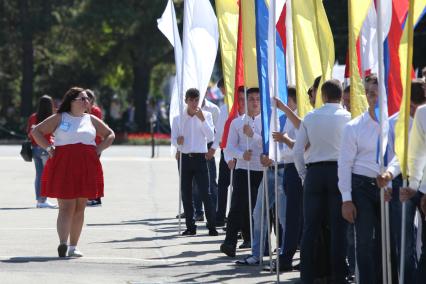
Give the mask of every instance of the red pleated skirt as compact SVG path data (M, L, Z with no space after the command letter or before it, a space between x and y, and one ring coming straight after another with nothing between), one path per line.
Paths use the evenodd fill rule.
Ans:
M41 181L41 196L64 199L86 198L91 199L95 199L103 196L104 189L103 172L101 164L97 155L95 146L80 144L71 144L56 147L54 157L48 160L44 169Z

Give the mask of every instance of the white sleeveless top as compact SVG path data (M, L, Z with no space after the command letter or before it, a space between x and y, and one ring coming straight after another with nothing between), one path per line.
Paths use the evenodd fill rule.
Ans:
M95 141L96 135L96 130L91 120L91 115L85 113L80 117L74 117L64 111L61 115L61 121L59 125L53 134L54 136L54 146L61 146L71 144L77 144L79 143L87 145L96 145Z

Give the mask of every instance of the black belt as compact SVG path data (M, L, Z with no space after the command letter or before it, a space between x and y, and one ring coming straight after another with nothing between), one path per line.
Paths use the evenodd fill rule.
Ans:
M281 169L285 167L285 164L281 163L279 164L278 165L278 169ZM275 169L275 165L273 165L271 166L267 167L272 170Z
M355 174L353 172L352 176L362 179L367 182L374 186L378 186L377 183L377 182L376 178L368 177L363 175Z
M315 162L306 164L306 167L309 168L313 166L326 166L333 165L337 166L337 161L322 161L318 162Z
M293 163L285 163L284 166L285 170L286 169L290 167L295 167L295 164Z
M182 155L185 155L192 158L199 157L205 157L206 153L182 153Z

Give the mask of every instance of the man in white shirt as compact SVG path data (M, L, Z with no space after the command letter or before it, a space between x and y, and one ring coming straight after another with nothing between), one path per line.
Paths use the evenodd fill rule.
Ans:
M399 112L389 118L389 134L387 154L387 158L391 161L385 173L378 177L377 181L380 188L388 187L388 182L391 181L392 198L389 203L390 219L391 247L397 248L391 262L396 264L399 263L400 257L401 233L402 204L399 199L400 188L402 187L402 176L400 173L400 165L395 153L395 126L399 116ZM415 283L415 269L417 261L415 230L414 221L416 209L414 200L406 200L406 217L405 221L406 225L405 252L405 264L404 283ZM417 108L426 103L426 95L425 84L421 79L412 80L411 87L411 95L409 128L411 129L413 119ZM400 269L399 265L395 265L395 273Z
M328 80L321 87L322 100L326 103L322 107L307 114L303 120L297 133L296 142L293 148L293 155L296 168L304 184L303 201L303 214L304 218L303 233L301 244L301 280L305 283L313 283L315 276L316 266L314 259L315 241L319 236L322 224L325 219L330 227L330 247L331 281L338 283L343 283L344 279L345 255L345 224L341 214L341 198L337 184L337 160L339 156L342 135L344 126L350 121L351 115L341 106L342 88L340 82L336 80ZM310 146L305 153L306 145Z
M187 106L183 113L174 119L171 136L173 145L179 149L182 153L182 176L181 181L182 199L185 215L187 229L181 235L196 235L196 227L194 217L194 211L192 201L192 180L195 178L202 201L206 210L207 226L210 236L217 236L218 234L215 228L215 211L209 193L209 186L208 171L206 159L207 147L207 142L213 139L214 133L214 128L211 114L203 111L198 107L200 96L198 89L188 89L185 95L185 102Z
M252 209L255 207L258 188L262 179L263 171L263 167L260 161L260 156L262 152L262 147L260 105L259 88L251 88L247 90L247 105L248 113L233 120L230 126L229 134L227 144L227 149L232 157L237 157L236 169L234 176L234 186L232 196L231 208L228 217L226 236L224 242L220 247L221 252L231 257L235 257L238 231L243 228L244 224L248 224L252 215L249 211L248 174L250 169L251 198L252 202Z
M379 283L381 275L381 261L378 253L381 249L380 190L376 181L376 177L380 174L380 166L376 159L378 149L377 144L380 134L380 126L377 120L375 112L375 108L378 98L378 83L377 78L370 78L366 91L368 106L368 110L348 123L344 130L341 149L338 164L339 186L343 202L341 211L344 219L350 223L355 224L356 234L356 253L359 272L359 283Z
M209 175L209 192L215 210L216 210L217 194L217 184L216 179L217 175L216 170L216 164L214 156L214 151L212 155L211 147L214 142L215 135L212 140L208 141L207 148L208 146L208 151L206 155L208 169ZM193 180L193 202L195 213L195 221L204 221L204 215L201 198L200 198L195 180ZM218 126L218 120L220 116L220 112L219 108L213 103L204 98L201 109L204 111L209 112L212 116L215 133L216 133Z
M402 203L415 195L416 195L416 199L420 199L420 207L422 223L422 250L417 269L417 284L426 283L426 205L426 129L426 106L423 106L418 109L414 118L412 130L411 129L408 150L408 158L409 182L409 188L402 189L400 196Z

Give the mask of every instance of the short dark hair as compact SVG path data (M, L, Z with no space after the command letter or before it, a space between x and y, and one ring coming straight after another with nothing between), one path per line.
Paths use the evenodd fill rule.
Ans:
M245 86L239 86L238 89L238 93L244 93L245 91Z
M224 88L224 80L222 77L217 83L217 87L220 88Z
M319 77L315 78L313 86L313 89L318 89L321 79L321 76L317 76Z
M74 99L78 97L78 96L81 92L85 91L83 88L79 87L72 87L66 92L63 98L60 106L58 110L57 111L58 113L69 112L71 109L71 103Z
M255 93L259 93L260 91L261 90L257 87L251 87L253 88L249 88L247 91L247 96L249 96L251 94Z
M333 101L341 100L342 94L342 87L340 81L339 81L335 79L331 79L333 80L328 80L324 82L321 88L322 93L328 100Z
M287 92L288 98L292 98L295 102L297 101L296 94L296 87L292 85L288 85L290 86L287 86Z
M422 81L424 80L418 79L416 79L411 82L411 102L417 105L420 105L425 103L426 102L426 98L425 93L426 83Z
M42 121L53 114L53 110L54 106L52 98L48 95L43 95L43 96L39 98L37 111L36 115L37 121L37 123L43 122Z
M187 90L185 95L185 99L191 98L191 99L195 98L199 98L200 97L200 93L198 89L194 88L191 88Z

